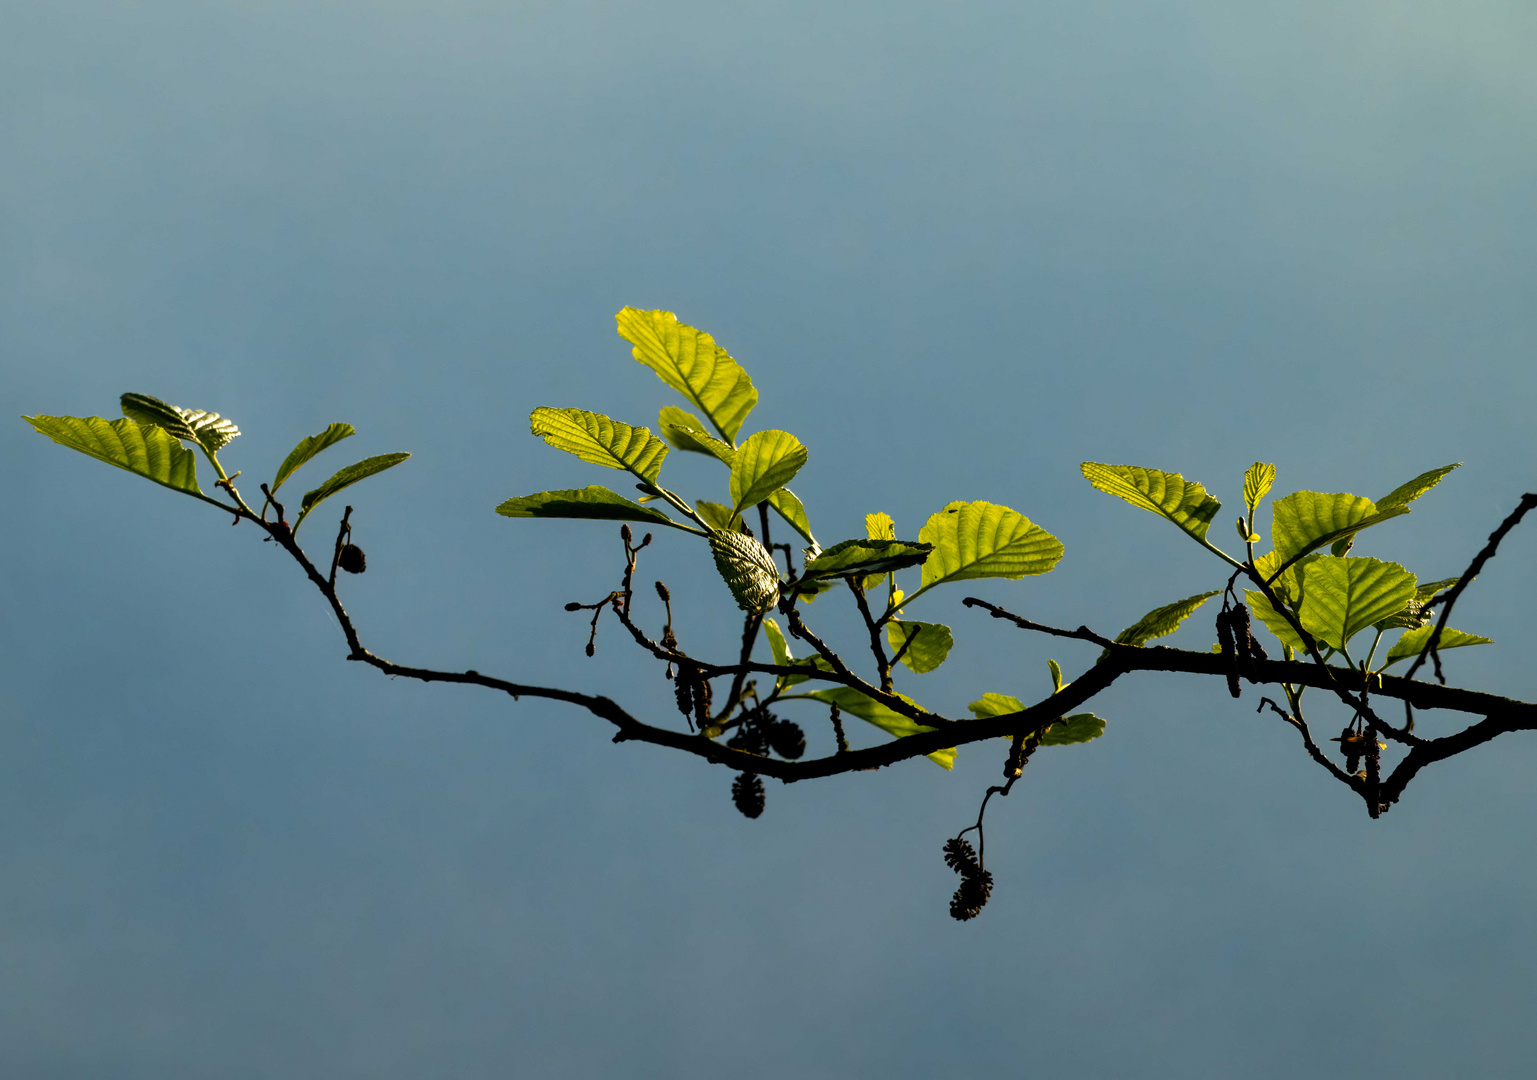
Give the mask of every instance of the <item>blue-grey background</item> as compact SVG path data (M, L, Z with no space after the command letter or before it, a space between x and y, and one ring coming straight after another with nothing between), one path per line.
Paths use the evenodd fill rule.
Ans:
M1048 655L1081 672L1092 648L1029 638L958 606L968 590L1042 619L1114 632L1152 607L1220 584L1222 567L1164 524L1087 487L1082 459L1183 470L1228 503L1212 535L1226 544L1247 464L1276 461L1278 488L1381 493L1449 460L1467 465L1357 550L1450 577L1537 477L1533 458L1537 12L1526 3L475 3L0 3L0 376L5 610L0 687L0 1071L15 1077L942 1077L1523 1076L1533 1060L1535 737L1513 736L1427 772L1381 822L1304 757L1291 730L1191 676L1129 678L1093 706L1111 725L1096 744L1043 753L989 820L996 898L975 923L952 923L939 844L969 820L1004 751L974 745L951 774L925 763L769 791L767 814L747 822L728 803L729 773L655 748L611 745L606 727L573 709L385 678L349 663L335 624L291 563L208 508L54 446L13 417L25 412L112 416L125 389L231 415L246 432L224 455L254 490L298 438L344 419L360 434L307 468L294 487L367 454L409 449L409 463L348 493L371 569L344 589L370 646L392 659L601 690L670 723L668 686L605 625L594 661L582 656L586 621L559 608L614 586L618 544L609 525L506 521L490 509L508 495L595 482L623 485L528 436L534 405L580 405L643 424L673 398L612 331L619 306L662 307L713 333L751 371L763 398L748 427L787 427L811 448L798 488L825 543L860 533L866 511L892 512L904 537L952 498L1005 502L1059 535L1068 553L1050 577L954 589L908 611L955 627L956 657L902 688L952 715L983 691L1044 694ZM1456 625L1500 640L1449 658L1453 680L1530 699L1534 535L1519 531L1457 611ZM674 585L684 643L729 642L735 617L700 543L662 536L641 569ZM724 473L675 454L667 475L695 497L721 497ZM829 635L851 629L835 599L812 610ZM1204 649L1213 636L1204 616L1171 641ZM824 722L805 714L814 752L829 749ZM1344 718L1316 702L1321 736ZM334 514L306 529L324 550Z

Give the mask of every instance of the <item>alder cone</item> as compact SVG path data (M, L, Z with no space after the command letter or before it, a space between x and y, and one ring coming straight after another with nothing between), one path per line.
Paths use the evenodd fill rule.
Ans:
M338 566L343 570L352 574L360 574L366 571L366 557L362 549L349 543L342 548L338 560Z
M766 795L761 778L755 773L741 773L732 784L732 798L737 809L746 817L754 819L761 815L765 807Z
M780 582L777 566L765 548L754 538L741 533L716 531L709 536L709 543L718 569L741 609L750 612L762 612L771 609L779 600Z

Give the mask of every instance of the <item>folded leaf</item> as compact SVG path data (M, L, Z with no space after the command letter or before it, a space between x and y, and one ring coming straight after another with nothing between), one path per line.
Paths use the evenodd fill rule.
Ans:
M496 513L510 517L615 520L667 526L693 532L660 512L637 504L600 485L591 485L584 488L555 490L508 499L496 507Z
M887 624L887 641L893 655L904 648L910 635L914 635L911 642L902 653L900 662L916 673L928 673L943 664L953 646L953 635L950 627L940 624L920 622L893 621Z
M713 456L712 451L700 443L696 435L705 431L704 423L685 410L671 405L663 407L659 412L658 421L658 434L676 449L683 451L695 452Z
M1132 626L1124 630L1114 640L1122 644L1141 646L1147 642L1172 633L1179 628L1180 623L1213 596L1218 595L1218 591L1211 591L1184 599L1155 609L1144 616Z
M308 513L326 499L340 491L368 477L393 467L409 457L410 453L398 452L368 458L340 470L321 485L303 496L300 513L293 526L295 532Z
M1098 489L1117 496L1133 505L1163 516L1197 539L1204 540L1210 524L1222 504L1208 495L1200 483L1186 482L1180 474L1129 466L1122 466L1085 462L1080 466L1084 476Z
M1417 657L1436 628L1432 624L1405 632L1389 651L1383 667L1389 666L1402 660ZM1453 648L1492 643L1492 639L1459 631L1446 626L1442 631L1437 647L1438 652Z
M1405 483L1377 501L1376 506L1379 511L1401 506L1405 506L1433 488L1448 474L1462 464L1459 462L1426 472Z
M532 433L541 437L550 445L574 454L584 461L605 467L627 470L649 484L655 485L662 464L668 452L667 446L644 427L635 427L615 421L605 415L572 408L564 409L541 407L534 410L530 418Z
M717 503L701 500L696 502L696 512L711 528L727 531L740 531L742 520L741 516L733 512L730 508Z
M1244 495L1247 515L1252 532L1254 523L1253 518L1258 503L1270 489L1276 476L1276 470L1274 464L1256 462L1246 472L1244 478Z
M832 687L808 693L807 697L837 705L842 711L858 717L898 738L933 730L867 697L852 687ZM953 768L956 751L953 747L925 755L946 769ZM897 694L900 699L916 707L916 703L904 695Z
M196 443L211 456L240 434L238 426L216 413L177 407L149 395L125 393L120 396L120 403L125 416L142 424L153 424L161 427L177 438Z
M770 506L803 538L814 547L817 543L811 529L804 506L799 498L787 488L782 487L769 495L768 500Z
M1408 507L1398 506L1382 510L1369 499L1345 493L1328 494L1308 491L1299 491L1272 502L1272 542L1283 563L1349 537L1363 529L1409 512Z
M874 540L896 540L894 519L882 511L866 515L865 519L868 538ZM887 575L883 573L869 575L863 582L863 588L867 591L878 587Z
M355 433L355 429L348 423L332 423L325 431L306 437L299 442L284 460L278 470L270 491L275 493L281 486L297 469L324 450Z
M1311 635L1335 649L1340 649L1358 632L1403 609L1415 593L1415 576L1398 564L1367 558L1310 555L1303 565L1302 598L1298 610L1299 621Z
M775 430L759 431L747 439L738 450L731 468L730 489L734 507L738 512L768 499L771 494L789 482L807 461L808 451L791 433Z
M758 394L747 374L710 335L680 322L672 312L625 307L615 316L619 335L634 345L633 358L655 370L660 378L696 406L726 442L733 444L743 422L757 402Z
M982 501L956 502L930 517L918 535L921 542L933 545L934 551L923 564L921 591L946 582L993 577L1013 579L1050 572L1065 550L1056 538L1011 508Z
M38 432L63 445L172 489L203 498L196 477L196 456L170 433L156 425L142 425L130 419L111 421L98 417L82 418L39 415L24 417Z
M839 543L823 551L820 555L806 563L802 577L809 580L887 572L924 563L933 550L929 544L894 540L851 539Z

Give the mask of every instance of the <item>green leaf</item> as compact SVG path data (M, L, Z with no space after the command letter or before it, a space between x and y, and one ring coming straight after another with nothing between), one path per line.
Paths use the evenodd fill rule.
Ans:
M920 592L946 582L993 577L1013 579L1050 572L1063 554L1064 547L1055 537L1008 507L982 501L956 502L930 517L918 535L921 542L933 545L934 551L923 564Z
M1124 630L1114 640L1122 644L1141 646L1148 641L1173 633L1184 619L1194 612L1212 596L1218 595L1218 591L1212 591L1190 597L1155 609L1144 616L1132 626Z
M1129 466L1120 466L1086 462L1080 466L1084 476L1098 489L1117 496L1133 505L1163 516L1197 539L1204 541L1210 523L1220 508L1220 502L1207 494L1200 483L1186 482L1180 474Z
M1405 483L1377 501L1376 506L1379 511L1400 506L1405 506L1433 488L1448 474L1463 463L1458 462L1426 472Z
M1048 659L1047 663L1053 684L1053 693L1059 693L1067 684L1064 683L1061 669L1059 664L1053 659Z
M409 457L410 453L398 452L368 458L340 470L321 485L303 496L300 513L293 526L295 532L308 513L326 499L340 491L368 477L393 467Z
M1087 742L1102 735L1105 729L1105 721L1091 713L1079 713L1057 720L1045 730L1040 741L1040 746L1065 745ZM977 719L1008 715L1022 711L1025 707L1021 701L1013 696L987 692L979 701L971 703L968 707Z
M574 454L583 461L606 467L627 470L649 484L655 485L661 465L668 452L667 446L644 427L635 427L615 421L605 415L572 408L564 409L541 407L535 409L530 417L532 433L541 437L550 445Z
M1284 563L1280 552L1272 551L1255 558L1254 565L1256 570L1283 602L1294 603L1298 597L1298 583L1297 570L1295 565L1283 571L1278 578L1273 576Z
M894 540L851 539L839 543L823 551L820 555L806 563L803 572L803 579L814 580L820 578L845 577L858 574L884 573L920 564L931 557L932 548L929 544Z
M739 531L742 524L741 516L733 512L730 508L717 503L702 500L696 502L696 510L699 516L712 528L725 531Z
M1388 652L1384 666L1389 666L1402 660L1417 657L1436 628L1432 624L1405 632ZM1437 647L1437 652L1452 648L1491 643L1492 639L1459 631L1446 626L1442 631Z
M1080 713L1068 716L1052 725L1044 732L1040 741L1040 746L1068 745L1087 742L1102 735L1106 726L1106 721L1091 713Z
M1428 600L1457 583L1461 579L1456 577L1418 585L1416 591L1416 598L1423 601Z
M321 452L338 442L355 434L355 429L348 423L332 423L325 431L303 438L284 460L278 470L270 491L275 493L290 476L299 468Z
M900 662L916 673L926 673L937 669L945 660L953 645L953 635L950 627L940 624L920 622L907 622L893 620L887 624L887 641L894 654L903 648L910 634L916 633L911 644L902 654Z
M668 526L686 531L697 532L675 522L662 513L637 504L600 485L591 485L584 488L554 490L508 499L496 507L496 513L509 517L614 520Z
M808 451L791 433L777 430L759 431L748 438L738 450L731 468L730 489L734 507L738 512L763 501L790 481L807 461Z
M1256 617L1285 645L1299 651L1305 649L1301 639L1292 628L1289 622L1271 606L1262 593L1255 590L1246 590L1245 595L1252 614ZM1287 577L1293 572L1288 571ZM1215 646L1213 651L1219 651Z
M1244 478L1244 496L1247 515L1252 532L1254 514L1259 502L1270 489L1276 476L1275 464L1256 462L1246 472Z
M618 334L634 345L633 358L655 370L659 377L701 411L725 441L732 443L759 396L746 372L707 334L678 321L674 313L657 310L644 311L626 307L616 314Z
M1272 542L1283 563L1354 535L1358 531L1409 512L1407 507L1395 507L1382 511L1370 499L1346 493L1329 494L1307 491L1299 491L1272 502Z
M968 709L979 719L1008 715L1023 711L1026 707L1018 698L1008 695L989 692L984 694L980 700L968 704Z
M201 447L210 457L240 434L238 426L216 413L177 407L152 396L125 392L119 399L125 416L142 424L153 424L161 427L176 438L192 442Z
M795 660L789 648L787 640L776 620L767 616L763 621L763 629L768 640L775 664L779 666L796 666L808 668L812 671L831 671L831 665L820 656L811 657L800 661ZM812 676L808 675L783 675L778 677L776 685L777 689L782 690L787 687L806 682Z
M769 495L767 500L772 508L801 536L809 543L813 545L817 544L811 529L804 506L799 498L787 488L782 487Z
M196 456L170 433L157 425L141 425L130 419L109 421L99 417L81 418L38 415L24 418L38 431L58 443L172 489L222 505L202 494L196 478Z
M702 423L689 413L672 405L661 408L659 415L659 425L662 435L678 449L701 453L715 458L730 467L736 460L737 451L735 447L707 433Z
M1299 621L1311 635L1335 649L1341 649L1358 632L1403 609L1415 593L1415 576L1400 565L1369 558L1314 555L1302 564L1302 598L1298 610Z
M843 711L860 718L898 738L934 730L902 715L871 699L852 687L833 687L811 692L805 696L836 705ZM956 750L949 748L925 755L946 769L953 768ZM916 703L904 695L896 694L905 702L916 707Z

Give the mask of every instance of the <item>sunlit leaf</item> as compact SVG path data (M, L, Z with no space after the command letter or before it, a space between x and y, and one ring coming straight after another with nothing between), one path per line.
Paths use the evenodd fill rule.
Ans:
M856 574L884 573L920 564L933 555L930 544L893 540L852 539L844 541L824 550L819 556L806 563L802 574L805 579L844 577Z
M866 721L898 738L933 730L867 697L854 688L840 686L813 691L806 696L838 706L843 711ZM953 747L925 755L948 770L953 768L956 752ZM896 694L900 699L916 707L916 703L904 695Z
M894 519L882 511L865 515L867 538L874 540L896 540ZM877 588L888 575L883 573L871 575L864 580L863 585L866 591Z
M1220 502L1207 494L1203 486L1196 482L1186 482L1180 474L1136 467L1086 462L1080 466L1084 476L1098 489L1117 496L1131 504L1164 517L1197 539L1204 540L1211 521L1221 506Z
M1300 651L1304 649L1302 641L1285 618L1270 605L1263 594L1255 590L1247 590L1245 594L1248 606L1253 616L1259 619L1283 644Z
M799 498L787 488L782 487L770 494L767 500L770 506L805 540L813 546L817 543L811 529L804 506Z
M119 399L125 416L142 424L153 424L163 428L174 437L195 443L201 447L211 456L241 433L233 422L216 413L174 406L149 395L124 392Z
M1244 496L1247 516L1252 530L1254 513L1259 502L1270 489L1276 476L1275 464L1256 462L1246 472L1244 478Z
M1427 625L1404 633L1389 651L1383 667L1418 656L1436 628L1432 625ZM1492 643L1492 639L1459 631L1446 626L1442 631L1437 647L1438 652L1453 648Z
M757 402L758 394L747 374L710 335L680 322L672 312L625 307L615 316L619 335L634 345L634 359L652 368L664 382L684 396L729 444L734 442L743 422Z
M814 671L831 671L831 666L820 655L797 661L791 652L786 637L775 619L766 616L763 621L763 629L768 640L775 664L779 666L796 666L805 667ZM806 682L810 675L783 675L778 677L777 685L780 689Z
M1064 547L1054 536L1008 507L981 501L957 502L930 517L918 535L921 542L933 545L934 551L923 564L922 590L946 582L993 577L1012 579L1048 573L1062 556Z
M1048 659L1047 663L1053 684L1053 693L1058 693L1068 684L1064 683L1061 669L1059 664L1053 659Z
M366 478L393 467L409 457L410 453L398 452L368 458L340 470L317 488L305 494L301 504L301 512L294 525L295 532L309 512L323 501L340 491Z
M615 421L605 415L578 409L541 407L534 410L530 418L532 433L541 437L550 445L574 454L583 461L606 467L626 470L650 484L656 483L660 468L668 452L667 446L644 427L635 427Z
M196 477L196 456L173 435L157 425L142 425L130 419L111 421L98 417L82 418L39 415L23 418L37 431L58 443L172 489L203 498Z
M1304 628L1317 639L1336 649L1342 648L1355 634L1402 609L1415 594L1415 576L1400 565L1369 558L1314 555L1303 563L1302 596L1297 616Z
M728 507L717 503L702 500L696 502L696 512L711 528L728 531L739 531L742 524L742 518Z
M685 410L672 406L661 408L659 415L659 428L663 436L676 448L714 457L729 467L734 464L737 452L736 448L708 433L702 422Z
M1086 742L1102 735L1106 725L1104 720L1091 713L1080 713L1065 717L1053 722L1044 732L1040 741L1040 746L1067 745ZM968 707L977 719L1009 715L1022 711L1025 707L1021 701L1013 696L987 692L980 700L971 703Z
M921 622L907 622L893 620L887 624L887 640L893 655L904 648L910 635L914 635L911 642L902 653L900 662L916 673L928 673L943 664L953 646L953 635L950 627L940 624Z
M1172 633L1177 630L1181 622L1213 596L1218 595L1217 590L1190 597L1155 609L1144 616L1132 626L1124 630L1115 638L1115 642L1142 647L1146 642Z
M1370 499L1345 493L1325 493L1299 491L1272 502L1272 542L1283 563L1351 536L1363 529L1409 512L1407 507L1400 506L1381 511Z
M1400 486L1376 502L1377 509L1381 511L1400 506L1405 506L1433 488L1448 474L1463 463L1459 462L1428 471Z
M299 468L325 449L354 434L356 430L348 423L332 423L325 431L306 437L299 442L284 460L278 470L270 491L275 493L288 478Z
M1428 600L1457 583L1460 579L1455 577L1417 585L1416 598L1420 600Z
M784 431L768 430L755 433L742 444L731 467L730 490L734 506L738 512L765 500L774 492L790 481L807 461L808 451L793 435Z
M1040 746L1069 745L1088 742L1102 735L1105 731L1106 721L1091 713L1080 713L1068 716L1050 726L1043 734L1040 741Z
M692 531L672 520L662 513L637 504L600 485L591 485L584 488L555 490L508 499L496 507L496 513L509 517L614 520L666 526Z

